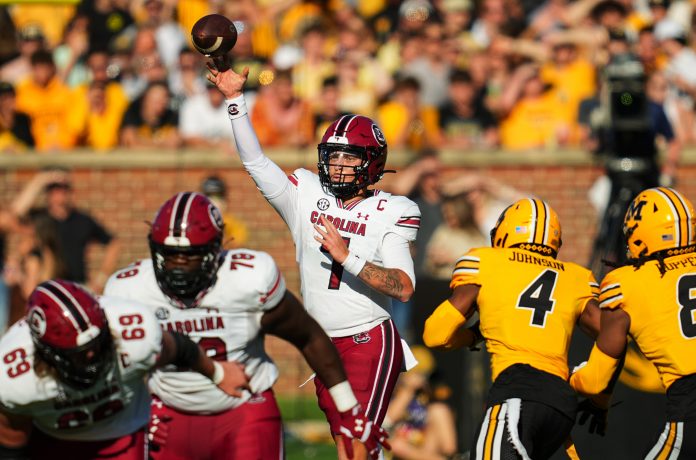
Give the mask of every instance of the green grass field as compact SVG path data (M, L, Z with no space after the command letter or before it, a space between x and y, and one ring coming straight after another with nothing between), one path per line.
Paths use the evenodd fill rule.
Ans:
M311 459L318 460L330 460L336 458L335 448L329 434L328 424L325 420L323 412L318 407L316 399L312 397L301 397L289 398L277 397L281 411L286 432L285 443L287 460L294 460Z

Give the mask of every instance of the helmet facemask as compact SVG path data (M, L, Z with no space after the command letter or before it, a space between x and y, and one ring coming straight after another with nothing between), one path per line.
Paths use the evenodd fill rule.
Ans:
M60 381L76 389L85 390L95 385L108 371L114 364L113 342L108 326L103 328L95 338L85 344L74 348L66 349L52 346L40 340L35 340L35 348L38 356L55 370Z
M381 174L371 179L369 172L371 161L367 148L338 144L323 143L318 146L319 157L318 170L321 185L325 192L342 199L351 198L370 185L377 182L382 176ZM332 181L330 166L339 167L336 163L331 163L331 156L340 152L359 157L362 162L356 166L349 166L341 165L342 171L341 177L352 176L352 179L347 181Z
M219 265L221 244L221 237L206 245L183 247L160 244L150 240L150 246L156 278L159 286L166 295L183 301L194 299L203 291L207 290L214 282ZM185 268L181 267L167 268L165 260L169 257L182 255L186 257L200 257L200 262L197 268Z

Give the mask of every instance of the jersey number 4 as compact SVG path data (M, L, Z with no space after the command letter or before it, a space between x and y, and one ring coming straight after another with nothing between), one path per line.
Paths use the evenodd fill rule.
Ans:
M546 270L527 286L518 298L516 308L527 309L532 310L532 316L530 320L530 326L544 328L547 315L553 312L556 301L553 297L554 291L556 284L558 273L552 270Z

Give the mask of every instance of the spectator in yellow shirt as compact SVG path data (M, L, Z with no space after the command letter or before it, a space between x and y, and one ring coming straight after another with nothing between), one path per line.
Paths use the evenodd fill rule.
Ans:
M510 109L500 125L501 146L505 149L514 150L523 150L545 148L553 148L558 145L563 145L568 141L569 127L567 123L563 121L563 108L554 94L550 92L542 80L537 67L529 64L524 64L516 69L502 96L504 106Z
M124 113L128 105L128 99L120 83L110 79L107 73L110 57L106 51L94 50L89 53L86 62L89 70L91 82L79 86L74 90L75 100L71 116L73 120L70 124L77 128L78 144L102 151L114 148L118 145L119 128Z
M591 96L596 92L596 79L594 67L590 61L580 56L576 45L569 42L559 43L552 47L551 61L544 64L541 68L540 74L543 81L553 87L552 92L557 98L562 111L563 120L568 124L570 131L569 143L579 143L579 128L577 117L579 105L582 100Z
M75 146L75 128L70 125L70 112L73 106L73 92L57 78L55 65L51 53L44 50L38 50L31 57L31 76L17 85L17 109L28 114L32 122L32 133L34 137L37 150L42 152L69 149Z
M396 148L406 148L416 151L426 147L434 147L440 145L440 140L437 111L434 107L421 106L419 99L420 85L414 77L405 77L396 83L393 97L379 108L377 117L389 145Z

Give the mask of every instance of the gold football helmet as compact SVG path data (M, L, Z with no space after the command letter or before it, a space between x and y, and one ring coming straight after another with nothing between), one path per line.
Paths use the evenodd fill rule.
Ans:
M659 187L645 190L638 195L629 206L625 216L623 230L627 244L627 254L629 258L638 258L648 256L659 251L687 247L694 244L695 238L696 222L692 203L684 195L671 188ZM675 251L667 255L677 255L680 251Z
M511 205L502 212L495 227L491 231L491 245L498 248L517 247L546 255L556 256L562 243L560 221L557 214L545 201L534 198L527 198L519 200Z

